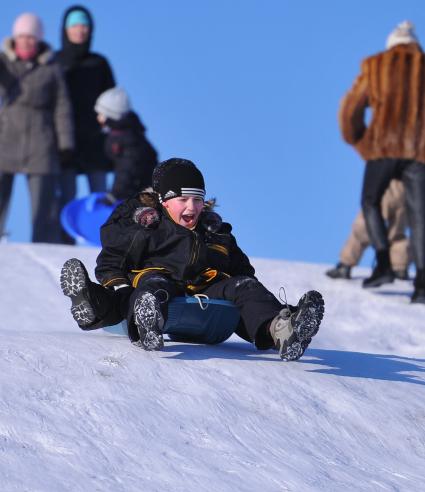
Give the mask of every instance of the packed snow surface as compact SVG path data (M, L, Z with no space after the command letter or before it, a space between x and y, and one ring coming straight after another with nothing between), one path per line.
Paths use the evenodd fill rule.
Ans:
M326 303L325 320L304 357L299 362L283 363L274 351L261 352L235 336L217 347L167 342L164 351L150 354L132 346L126 338L101 331L81 332L69 313L70 300L61 294L58 276L64 260L77 256L85 262L92 275L98 250L60 246L1 244L0 249L0 394L0 488L2 492L109 491L113 492L168 491L195 492L206 491L425 491L425 305L409 305L412 284L400 281L373 291L362 290L361 279L368 271L360 268L352 281L332 281L323 274L328 266L253 258L259 279L276 295L283 286L289 303L295 303L304 291L314 288L322 292Z

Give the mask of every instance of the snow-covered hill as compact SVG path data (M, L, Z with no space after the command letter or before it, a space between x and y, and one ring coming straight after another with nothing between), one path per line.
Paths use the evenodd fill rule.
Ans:
M316 288L323 293L326 303L326 315L321 330L300 362L283 364L273 351L259 352L235 336L220 346L200 346L167 342L164 352L146 353L132 346L126 338L98 331L88 333L78 330L69 312L69 301L60 291L58 277L63 260L78 255L92 272L97 252L93 249L38 245L1 245L0 250L0 488L3 492L172 491L190 492L259 491L423 491L425 480L425 306L409 305L410 284L402 281L370 293L360 289L360 277L352 281L333 281L322 275L327 266L254 259L259 277L276 295L282 285L291 304L306 290Z

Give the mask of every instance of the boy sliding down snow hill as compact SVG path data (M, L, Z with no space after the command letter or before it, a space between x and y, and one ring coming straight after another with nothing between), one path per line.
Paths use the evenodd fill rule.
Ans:
M146 350L161 350L164 346L162 329L167 316L167 305L172 297L202 293L211 298L232 301L240 312L241 320L235 332L242 338L253 343L259 350L277 348L281 358L286 361L299 359L318 330L324 313L324 302L320 292L310 291L303 295L296 306L282 305L257 279L248 258L237 245L230 224L223 222L204 199L205 195L204 179L200 171L190 160L172 158L156 167L153 174L153 191L145 191L119 205L101 229L102 250L97 259L96 276L102 285L91 282L83 264L78 259L70 259L64 264L61 274L61 286L64 294L72 299L71 313L81 329L88 330L113 325L127 318L129 339Z

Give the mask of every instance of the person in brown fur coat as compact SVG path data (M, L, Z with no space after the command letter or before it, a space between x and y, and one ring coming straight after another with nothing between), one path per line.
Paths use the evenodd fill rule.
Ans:
M363 287L373 287L395 280L390 261L387 227L381 211L381 199L391 180L396 177L401 178L405 186L407 215L411 233L411 243L416 272L412 302L425 304L425 55L419 44L412 24L406 21L401 24L388 36L386 50L365 59L361 65L361 72L341 103L340 114L340 125L344 141L354 146L366 162L362 192L362 208L371 242L376 251L377 263L370 277L363 282ZM365 113L367 106L371 108L372 116L369 126L365 122Z

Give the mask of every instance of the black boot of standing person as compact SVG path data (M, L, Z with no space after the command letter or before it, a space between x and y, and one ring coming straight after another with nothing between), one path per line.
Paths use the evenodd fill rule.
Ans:
M393 282L395 277L392 268L391 268L389 252L388 250L382 250L376 252L376 258L377 262L374 268L371 276L363 281L363 287L366 288L375 287L379 287L380 285Z
M414 292L412 296L411 301L412 303L416 303L425 304L425 269L418 269L417 272L414 282Z
M351 277L351 266L345 264L341 262L339 262L335 267L326 271L326 275L331 278L334 279L350 279Z

